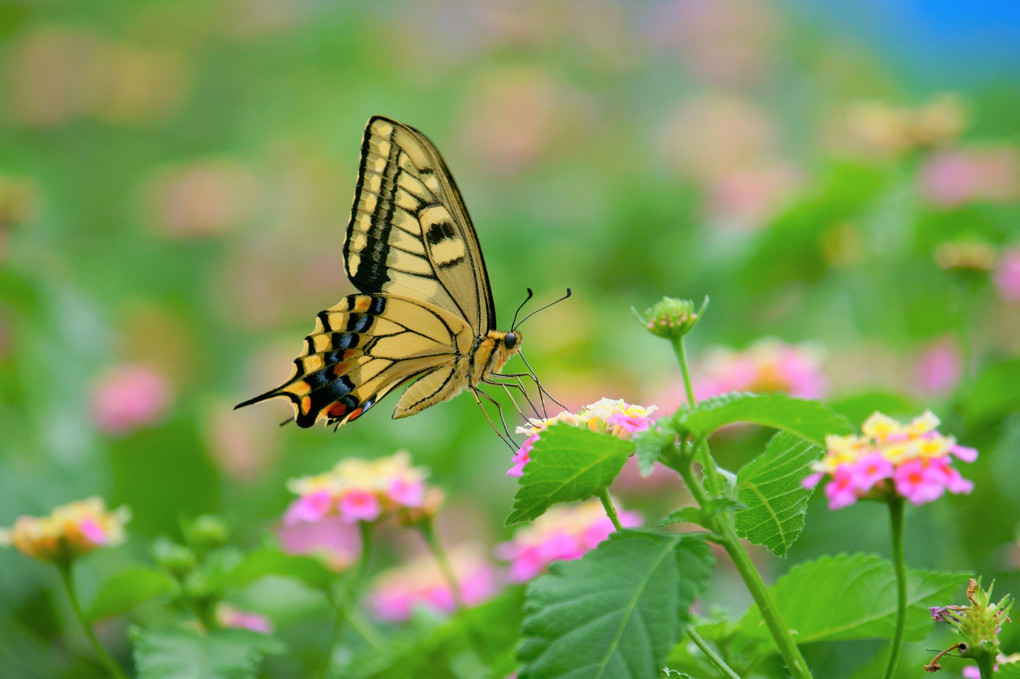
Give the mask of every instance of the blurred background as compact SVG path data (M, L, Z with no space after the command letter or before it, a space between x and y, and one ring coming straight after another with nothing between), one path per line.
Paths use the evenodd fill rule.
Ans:
M238 545L256 545L275 529L290 498L285 479L324 470L344 456L376 457L406 448L450 497L439 531L450 544L472 539L490 547L510 534L501 527L518 484L504 475L510 456L467 396L398 422L387 417L395 397L340 433L277 426L292 413L283 400L233 412L233 405L286 379L315 314L351 292L340 261L364 123L380 113L420 128L443 152L475 221L503 326L531 287L546 302L572 287L575 296L527 322L524 349L548 389L573 410L606 395L671 411L682 403L679 375L669 346L647 334L631 315L666 295L712 302L688 344L700 396L738 389L824 398L858 424L875 408L905 418L931 407L943 420L943 429L982 453L965 471L977 489L908 514L907 561L916 568L955 569L999 578L996 592L1018 592L1016 533L1020 471L1020 6L1010 2L683 0L652 2L554 0L333 3L314 0L7 1L0 4L0 525L94 493L134 511L126 548L90 557L79 570L85 599L110 570L144 556L151 537L178 534L180 519L209 511L228 516ZM0 553L0 663L14 677L94 677L80 645L60 640L72 623L51 571L8 549ZM769 578L825 551L889 552L882 507L859 506L831 515L819 501L788 561L761 559ZM273 582L240 594L245 605L271 617L292 655L269 662L269 676L294 676L294 658L321 648L325 613L318 599ZM613 493L652 523L685 497L675 478L624 473ZM761 449L764 433L737 431L715 444L723 463L734 470ZM814 651L820 676L851 676L859 648L846 645ZM738 609L746 603L722 564L709 600ZM128 654L122 619L104 628L118 655ZM394 540L378 561L396 564L414 548Z

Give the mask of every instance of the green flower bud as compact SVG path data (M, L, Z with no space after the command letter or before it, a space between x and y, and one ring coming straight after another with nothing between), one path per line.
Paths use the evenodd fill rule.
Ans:
M166 538L157 538L150 549L156 563L176 578L180 579L184 577L196 567L196 558L191 549L176 543Z
M991 603L991 595L994 583L987 591L981 588L980 581L971 579L968 587L967 594L970 604L966 606L955 605L931 608L931 613L934 620L946 622L953 630L964 638L964 642L955 645L949 649L958 651L960 656L973 659L980 665L984 664L991 667L999 653L999 633L1003 624L1009 621L1008 615L1013 602L1012 597L1007 594L997 603ZM937 667L937 659L947 651L942 652L928 666Z
M203 553L223 545L227 542L229 532L225 521L220 517L212 515L201 515L195 519L186 527L184 531L187 542L196 552Z
M700 309L695 310L693 301L666 297L642 313L632 308L635 315L642 324L654 335L668 339L678 339L692 330L708 306L709 299L706 297Z

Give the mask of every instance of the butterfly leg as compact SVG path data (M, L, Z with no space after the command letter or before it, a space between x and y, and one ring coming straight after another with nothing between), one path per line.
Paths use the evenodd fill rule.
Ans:
M485 392L473 386L471 390L478 405L483 414L490 425L504 443L506 443L512 452L516 453L519 447L516 443L511 435L500 405L494 398ZM501 433L484 407L480 400L479 396L483 396L490 402L495 405L501 421L503 431Z
M494 373L483 379L484 383L502 388L507 394L519 415L525 420L531 419L521 409L510 390L512 388L520 391L537 419L548 416L540 413L527 391L521 378L527 375L518 374ZM506 378L511 380L507 382L499 380L498 378ZM543 402L543 413L545 411Z

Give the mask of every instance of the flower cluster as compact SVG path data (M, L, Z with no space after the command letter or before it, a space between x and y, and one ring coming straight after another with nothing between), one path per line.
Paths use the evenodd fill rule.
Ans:
M409 453L402 451L388 457L371 460L352 458L344 459L331 470L323 474L291 480L287 487L299 497L288 508L283 519L283 524L289 526L302 522L314 522L329 516L338 516L347 523L362 521L371 522L390 514L411 508L421 508L427 505L428 489L424 480L428 472L424 468L411 466ZM438 502L432 504L438 509Z
M954 438L937 433L938 418L930 410L905 425L879 412L872 414L862 425L863 436L826 436L827 453L825 457L811 466L815 473L803 480L804 487L813 488L826 477L830 479L824 488L832 510L852 504L861 498L886 498L896 494L917 505L933 501L947 490L953 493L969 493L974 486L950 466L952 456L969 463L976 459L978 451L957 444Z
M382 620L397 621L409 619L417 606L445 613L453 612L457 605L457 599L435 558L429 556L419 558L384 573L377 577L369 594L369 605L376 616ZM481 548L474 545L461 545L449 551L450 566L457 583L461 602L468 607L489 599L497 590L495 570L485 557Z
M125 539L123 527L130 517L130 511L125 507L107 512L103 499L92 497L55 508L48 517L20 516L10 529L0 530L0 545L12 545L27 556L46 561L66 561L100 547L121 544Z
M541 573L551 561L577 559L606 539L615 529L599 500L593 499L576 505L558 505L551 508L530 525L517 531L511 541L503 543L497 547L497 557L510 562L509 579L516 582L525 581ZM644 521L637 512L619 511L619 521L625 527L639 526Z
M530 458L530 453L542 430L554 424L562 422L579 427L586 427L595 432L604 433L626 440L634 434L648 429L652 422L652 413L656 410L655 406L645 407L626 403L622 400L603 399L584 407L577 414L564 411L550 418L530 420L528 425L516 428L516 433L528 435L512 459L513 465L508 471L506 475L519 477L523 475L523 469Z
M765 338L757 341L742 351L719 347L709 350L704 358L704 369L695 379L695 395L698 400L735 391L749 391L759 393L770 393L781 392L799 398L816 398L822 396L826 389L825 379L820 370L821 352L814 348L789 344L775 338Z

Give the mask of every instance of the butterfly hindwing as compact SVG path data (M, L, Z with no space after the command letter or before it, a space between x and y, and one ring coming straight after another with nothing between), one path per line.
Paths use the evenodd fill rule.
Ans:
M495 328L494 308L484 262L470 218L451 175L435 146L420 131L377 115L369 121L363 142L359 177L344 250L345 265L350 280L363 292L396 294L424 301L454 313L468 322L477 336Z
M437 307L408 298L378 294L374 295L350 295L335 306L318 314L314 331L305 338L304 351L295 359L292 377L278 388L240 405L246 405L277 396L287 397L295 406L295 421L299 426L308 427L324 417L328 424L344 424L361 416L396 387L422 375L456 372L457 358L472 349L473 333L464 321ZM412 414L437 401L430 401L409 412L407 407L398 406L395 417Z

